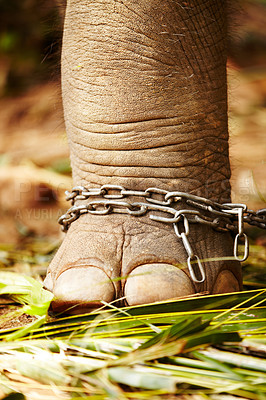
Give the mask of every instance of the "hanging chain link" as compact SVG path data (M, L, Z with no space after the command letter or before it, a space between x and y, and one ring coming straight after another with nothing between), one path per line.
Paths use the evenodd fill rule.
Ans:
M235 259L242 262L247 259L249 252L249 248L247 235L243 231L243 222L266 230L266 209L262 209L257 211L249 210L245 204L226 203L222 204L215 202L205 198L182 192L174 191L171 192L157 188L152 187L142 191L128 190L121 186L117 185L104 185L99 188L86 188L82 186L74 187L71 192L66 192L66 200L71 201L72 206L65 214L60 217L58 221L62 226L62 230L66 232L72 222L79 218L83 214L88 213L98 215L106 215L112 213L123 213L138 217L146 214L150 212L155 212L155 214L149 214L150 219L169 224L173 224L176 235L181 239L188 256L187 261L188 267L192 280L197 283L202 283L205 279L205 273L200 260L194 253L188 240L190 223L198 223L209 226L220 232L226 232L231 231L236 233L234 244L234 255ZM240 241L244 241L244 254L241 256L239 251ZM189 206L193 209L179 209L175 208L181 203ZM143 201L132 202L126 201L130 198L143 198ZM74 205L78 201L83 201L87 201L86 204Z

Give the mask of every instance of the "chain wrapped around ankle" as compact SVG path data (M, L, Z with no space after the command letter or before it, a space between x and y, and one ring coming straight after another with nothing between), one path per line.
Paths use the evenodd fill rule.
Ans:
M226 203L222 204L215 202L205 198L182 192L174 191L168 191L153 187L142 191L128 190L121 186L117 185L104 185L99 188L86 188L82 186L74 187L71 192L66 192L66 199L72 203L72 207L69 208L65 214L60 217L58 221L62 226L62 230L66 232L72 222L76 220L82 215L86 213L101 215L106 215L112 213L125 213L133 216L138 217L148 214L150 219L168 224L172 224L177 237L181 239L188 256L187 261L188 269L192 280L197 283L202 283L205 279L205 271L198 256L193 251L188 239L189 235L189 223L197 223L207 225L220 232L226 232L230 231L235 234L234 245L234 258L241 262L247 259L249 252L249 247L248 238L243 229L244 222L266 230L266 209L262 209L257 211L249 210L245 204ZM128 197L143 198L143 201L129 202ZM239 246L241 240L244 244L244 254L240 255ZM191 207L192 208L179 209L175 208L181 203ZM76 201L85 201L85 204L76 205ZM150 212L160 212L160 215L150 214ZM197 266L197 273L195 273L195 266Z

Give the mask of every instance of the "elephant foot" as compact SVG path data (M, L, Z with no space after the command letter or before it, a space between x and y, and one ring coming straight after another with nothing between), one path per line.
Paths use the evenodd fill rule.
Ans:
M229 234L216 232L207 227L199 225L191 227L190 237L194 252L202 260L217 256L217 261L202 261L206 277L205 281L200 283L194 282L187 268L187 255L182 243L175 234L172 226L153 221L147 216L137 218L123 214L113 214L102 216L85 214L73 223L70 227L61 246L49 267L44 284L45 288L53 292L55 296L52 306L53 311L57 312L66 311L70 313L75 313L92 310L113 301L118 305L124 304L133 305L149 303L193 295L200 292L215 293L221 293L241 290L241 269L239 263L232 261L222 261L223 257L232 255L232 241Z

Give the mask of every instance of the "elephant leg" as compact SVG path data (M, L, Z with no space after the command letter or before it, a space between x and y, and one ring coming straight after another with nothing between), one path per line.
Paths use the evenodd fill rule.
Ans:
M101 1L77 0L68 2L65 21L62 57L62 86L65 120L70 149L74 186L99 187L104 184L121 185L130 190L144 190L150 187L187 192L221 202L230 202L230 169L228 151L226 66L226 15L225 4L219 0L176 1L170 0L139 0ZM208 227L199 224L191 226L189 238L195 253L201 259L213 259L203 263L206 275L204 283L194 283L186 267L187 254L171 225L153 221L148 216L136 217L124 214L113 214L102 216L84 214L71 225L62 245L49 268L45 286L55 294L54 308L60 310L70 306L91 307L123 297L128 304L138 304L190 295L199 292L217 293L241 289L241 269L238 262L222 259L233 255L232 239L229 234L217 232Z

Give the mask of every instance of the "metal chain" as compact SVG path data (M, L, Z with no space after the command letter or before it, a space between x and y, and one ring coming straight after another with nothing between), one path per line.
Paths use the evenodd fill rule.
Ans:
M121 186L117 185L104 185L99 188L86 188L81 186L74 187L71 192L66 192L66 200L71 201L72 206L65 214L60 217L58 221L62 226L62 230L66 232L72 222L79 218L81 215L87 213L99 215L106 215L112 213L124 213L135 216L142 216L150 212L160 212L160 215L150 214L150 219L160 222L173 224L176 235L182 240L185 249L188 255L187 261L188 267L192 280L197 283L202 283L205 279L205 273L199 258L193 252L188 240L190 223L200 223L211 227L218 231L223 232L231 231L236 233L234 244L234 256L236 260L243 261L247 259L249 251L248 240L246 235L243 231L243 222L266 230L266 209L262 209L257 211L249 210L245 204L241 204L227 203L221 204L205 198L182 192L174 191L171 192L157 188L152 187L142 191L128 190ZM244 254L240 257L239 252L240 240L244 241ZM176 209L178 203L186 204L193 209ZM144 198L144 201L130 202L126 200L129 197ZM83 201L89 200L86 204L74 205L78 201Z

